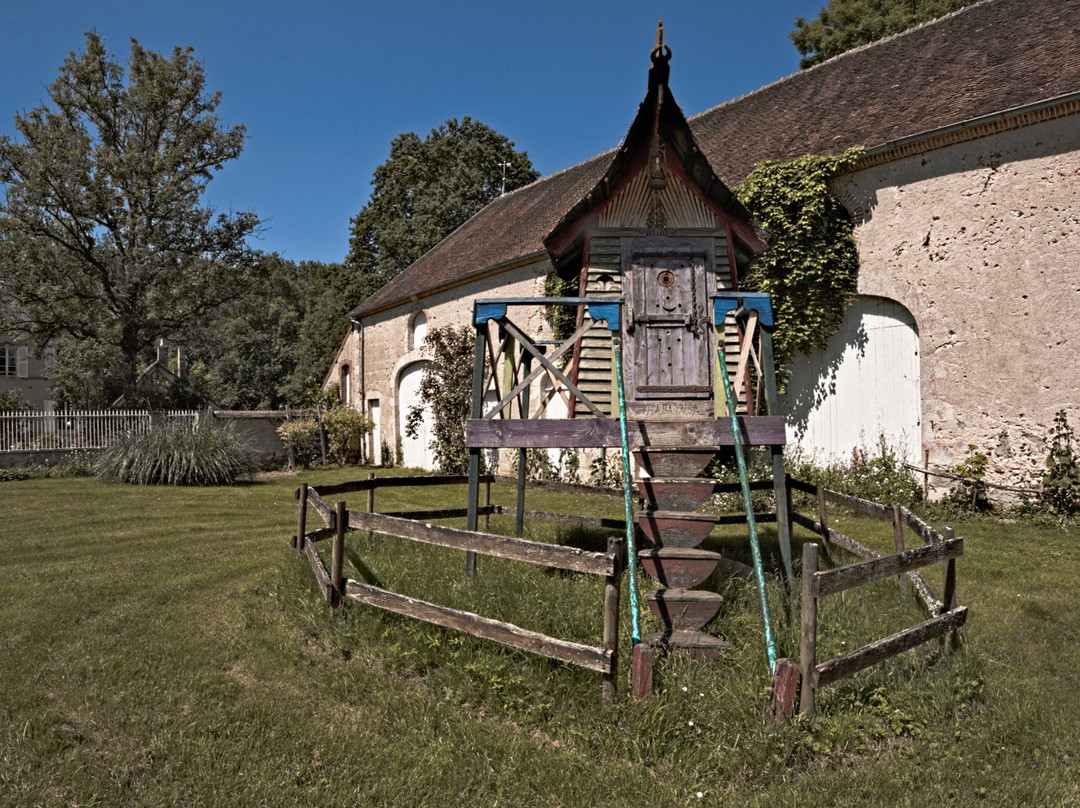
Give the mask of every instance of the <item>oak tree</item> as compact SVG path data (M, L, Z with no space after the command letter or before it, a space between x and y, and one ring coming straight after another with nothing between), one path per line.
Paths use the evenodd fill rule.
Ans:
M365 297L412 263L504 191L511 191L539 178L526 153L515 150L513 142L486 125L467 116L460 120L451 119L433 130L423 139L413 132L402 133L392 140L389 158L374 171L372 196L352 221L350 245L346 266L366 279Z
M5 186L0 206L0 293L7 304L0 327L43 345L60 336L98 347L119 366L118 381L124 393L132 392L142 356L161 338L169 338L243 292L246 279L255 269L245 240L257 230L258 218L251 212L218 214L201 199L213 175L242 152L244 126L223 127L216 116L220 93L206 93L204 71L190 49L175 48L168 58L143 48L133 39L127 70L112 60L99 36L87 33L84 53L70 53L48 91L51 103L14 117L18 140L0 136L0 180Z

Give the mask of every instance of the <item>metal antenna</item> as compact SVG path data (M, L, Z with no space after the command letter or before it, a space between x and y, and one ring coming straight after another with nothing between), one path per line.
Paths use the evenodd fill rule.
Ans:
M501 186L500 195L504 195L506 192L506 169L512 165L509 161L498 163L502 168L502 182Z

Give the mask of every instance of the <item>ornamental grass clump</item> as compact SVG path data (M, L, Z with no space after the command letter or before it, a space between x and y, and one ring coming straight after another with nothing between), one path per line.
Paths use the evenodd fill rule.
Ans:
M253 449L230 427L212 425L203 419L193 426L183 421L175 421L146 432L128 432L117 438L103 451L96 465L96 475L103 480L143 485L210 486L231 485L251 477L258 469Z

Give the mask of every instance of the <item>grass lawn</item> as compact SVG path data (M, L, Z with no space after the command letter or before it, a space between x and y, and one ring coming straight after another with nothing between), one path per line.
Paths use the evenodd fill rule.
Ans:
M356 606L332 615L318 599L310 571L287 546L295 525L294 479L281 478L225 489L136 488L77 478L0 483L0 624L5 638L0 678L0 805L260 806L293 805L736 805L805 806L856 805L1080 805L1080 551L1075 534L982 519L953 523L966 546L958 566L960 602L971 608L960 654L943 659L930 647L821 691L817 717L777 730L762 721L768 686L752 589L725 583L728 602L719 629L734 645L724 662L706 667L673 657L659 666L657 696L643 704L625 699L627 668L615 703L600 702L600 676ZM507 567L482 558L474 584L461 582L459 554L410 556L401 546L351 537L349 576L367 574L417 596L448 603L478 601L484 613L593 643L599 630L599 588L583 578ZM919 614L884 581L875 593L823 601L822 644L835 653L865 641L882 625ZM620 516L622 499L529 493L528 508ZM379 510L436 507L440 494L379 490ZM886 550L892 530L846 515L836 528ZM782 649L794 655L797 617L786 615L779 589L771 592ZM306 472L315 485L365 477L365 469ZM500 490L497 501L511 505L514 493Z

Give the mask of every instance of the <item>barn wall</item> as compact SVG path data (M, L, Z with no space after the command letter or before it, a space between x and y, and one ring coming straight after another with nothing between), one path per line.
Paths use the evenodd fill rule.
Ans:
M1044 468L1047 433L1057 410L1066 409L1073 425L1080 425L1080 328L1080 119L1074 116L918 155L848 175L839 184L840 195L859 218L855 233L860 255L859 293L897 300L914 314L919 334L922 393L921 434L932 467L955 466L972 443L991 456L990 481L1008 484L1036 484Z
M381 427L379 439L382 445L384 462L391 462L398 457L398 428L410 403L397 401L397 386L403 369L431 357L421 345L410 346L409 327L416 312L424 311L428 329L471 325L473 302L476 298L525 297L544 297L544 280L552 270L549 260L539 260L486 279L462 285L364 319L364 398L369 402L374 399L379 401ZM511 319L533 337L550 338L548 326L539 307L526 312L523 308L511 311ZM359 333L353 332L339 354L338 364L350 358L356 368L360 368ZM337 379L336 364L327 379ZM358 397L353 405L360 407Z

